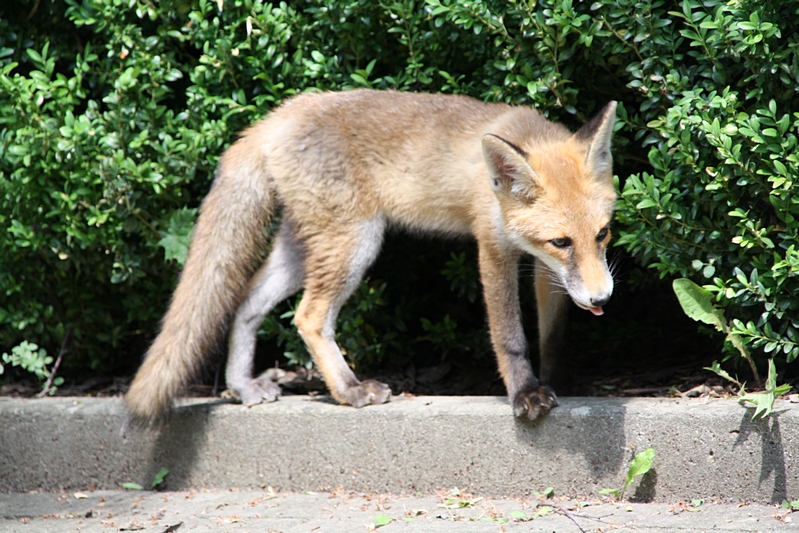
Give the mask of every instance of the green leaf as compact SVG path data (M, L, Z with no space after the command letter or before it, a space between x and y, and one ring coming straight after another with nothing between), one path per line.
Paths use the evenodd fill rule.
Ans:
M164 248L166 260L176 260L182 267L185 263L191 239L191 234L197 210L184 207L173 212L167 222L167 231L159 232L162 237L158 242L158 246Z
M382 527L387 525L391 523L393 519L387 516L383 515L377 515L374 520L376 529L377 528Z
M514 519L520 521L526 521L531 519L531 516L524 512L520 511L511 511L510 516Z
M165 467L158 471L155 475L153 480L151 484L151 488L155 488L161 484L169 473L171 471Z
M746 393L739 396L739 401L752 403L755 407L755 412L753 413L752 420L760 416L764 418L768 416L772 412L774 397L766 392L759 392L757 393Z
M786 509L790 509L793 511L799 511L799 500L797 500L789 502L787 500L783 500L782 504L781 506Z
M25 50L27 54L35 64L37 67L41 68L44 62L42 56L39 52L31 48L28 48Z
M645 474L650 471L656 453L653 448L648 448L636 455L628 469L622 493L623 493L632 481L637 477Z
M791 390L791 385L784 384L778 387L776 384L777 371L773 359L769 359L768 375L767 375L765 391L754 393L746 393L742 390L738 400L741 402L750 402L756 407L752 417L753 420L759 416L765 418L771 414L776 397L785 394Z
M731 375L721 368L719 363L716 361L714 361L711 367L704 367L704 369L715 373L721 377L730 381L740 386L741 386L737 379L733 378Z
M142 486L138 484L130 482L126 482L128 483L124 483L120 486L128 490L135 490L139 491L144 489Z
M657 206L657 203L651 199L648 198L641 201L636 204L636 209L641 210L648 208L655 207Z
M715 326L720 331L725 332L727 328L727 324L723 312L715 307L712 302L713 298L713 294L709 291L699 286L692 281L686 278L681 278L673 281L673 289L686 315L695 320Z
M353 74L350 74L351 79L357 83L358 85L366 87L370 86L369 82L365 77L360 74L356 73L351 73Z
M553 507L547 506L539 506L535 514L539 517L545 516L553 513L554 511Z

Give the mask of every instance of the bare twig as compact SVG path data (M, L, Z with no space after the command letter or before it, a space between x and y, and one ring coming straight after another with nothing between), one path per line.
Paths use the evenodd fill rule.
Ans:
M639 388L634 388L622 389L622 394L635 395L648 394L652 393L657 394L669 391L669 387L641 387Z
M43 390L38 395L38 397L45 397L49 392L56 375L58 369L64 356L68 351L66 347L72 331L72 327L68 327L61 346L60 352L56 360L53 368Z
M559 507L555 507L555 509L559 512L560 512L574 522L577 527L579 528L582 533L586 533L586 530L582 527L573 514L568 511L564 509Z
M41 0L36 0L32 9L29 13L26 19L27 20L31 20L38 10L41 2Z
M571 520L575 523L582 533L586 533L586 531L577 520L576 517L584 518L601 522L603 518L610 515L599 517L591 516L578 513L573 513L558 505L551 503L543 502L545 503L539 503L536 507L551 507L554 511L562 514Z

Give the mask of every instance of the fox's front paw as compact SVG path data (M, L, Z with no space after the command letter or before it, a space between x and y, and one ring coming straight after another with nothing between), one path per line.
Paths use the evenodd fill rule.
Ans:
M384 403L390 400L391 394L391 390L389 386L381 382L374 380L363 380L360 384L350 387L341 395L344 402L355 407L362 407L371 404L377 404Z
M261 377L248 380L231 387L231 393L237 398L246 406L252 406L264 402L271 402L276 400L281 394L281 390L279 386L266 377Z
M544 384L530 391L522 391L517 393L513 398L513 408L516 416L523 417L534 420L545 414L552 408L558 405L557 397L552 389Z

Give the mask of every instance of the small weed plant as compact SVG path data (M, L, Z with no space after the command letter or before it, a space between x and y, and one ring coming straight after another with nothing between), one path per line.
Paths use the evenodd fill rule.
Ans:
M714 295L710 290L701 287L687 279L682 278L673 281L673 288L684 311L692 319L712 325L719 331L725 334L728 341L737 349L739 354L749 365L759 389L762 385L757 369L747 347L742 341L740 337L727 323L723 311L713 303ZM749 402L755 405L753 419L759 416L767 417L772 411L775 398L790 391L792 387L787 384L776 386L777 374L774 359L768 359L768 372L765 384L765 391L746 393L745 384L732 377L729 373L722 369L718 362L714 362L712 366L707 369L737 385L739 389L738 398L741 402Z
M159 470L155 475L150 485L150 490L158 490L164 482L170 471L168 468L164 467ZM126 482L121 484L121 487L127 490L133 490L140 491L145 489L142 485L132 482Z
M621 489L614 489L608 488L600 490L600 494L607 495L612 495L618 500L622 500L626 490L636 477L643 476L651 470L656 453L653 448L648 448L643 451L635 455L627 471L625 479Z
M53 358L47 355L47 351L35 344L23 340L20 344L12 348L10 354L4 352L0 358L0 374L4 373L4 365L9 365L13 367L18 367L36 377L38 381L43 382L47 381L51 376L51 371L48 367L53 363ZM55 377L48 391L50 395L55 394L55 388L63 384L63 377Z

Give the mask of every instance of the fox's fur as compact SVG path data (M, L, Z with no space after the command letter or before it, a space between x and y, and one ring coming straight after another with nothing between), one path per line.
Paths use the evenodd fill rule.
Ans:
M529 360L518 297L518 261L523 253L535 255L542 376L545 383L553 376L567 293L578 306L599 315L614 286L604 257L616 194L613 186L610 141L615 118L615 101L574 134L528 107L488 104L463 96L360 90L347 92L306 94L293 98L246 131L222 156L212 189L203 202L186 264L160 330L126 396L128 409L135 420L156 421L169 412L172 401L197 374L233 319L226 376L229 389L247 405L275 400L281 391L272 381L252 378L256 332L265 315L280 301L305 289L294 321L335 400L358 407L389 400L390 388L374 380L359 381L346 363L334 339L334 325L339 310L379 252L386 227L397 226L420 232L475 236L479 250L479 265L493 347L515 414L535 418L557 404L555 393L535 377ZM252 268L264 246L264 229L277 207L282 208L282 222L267 260L254 274Z

